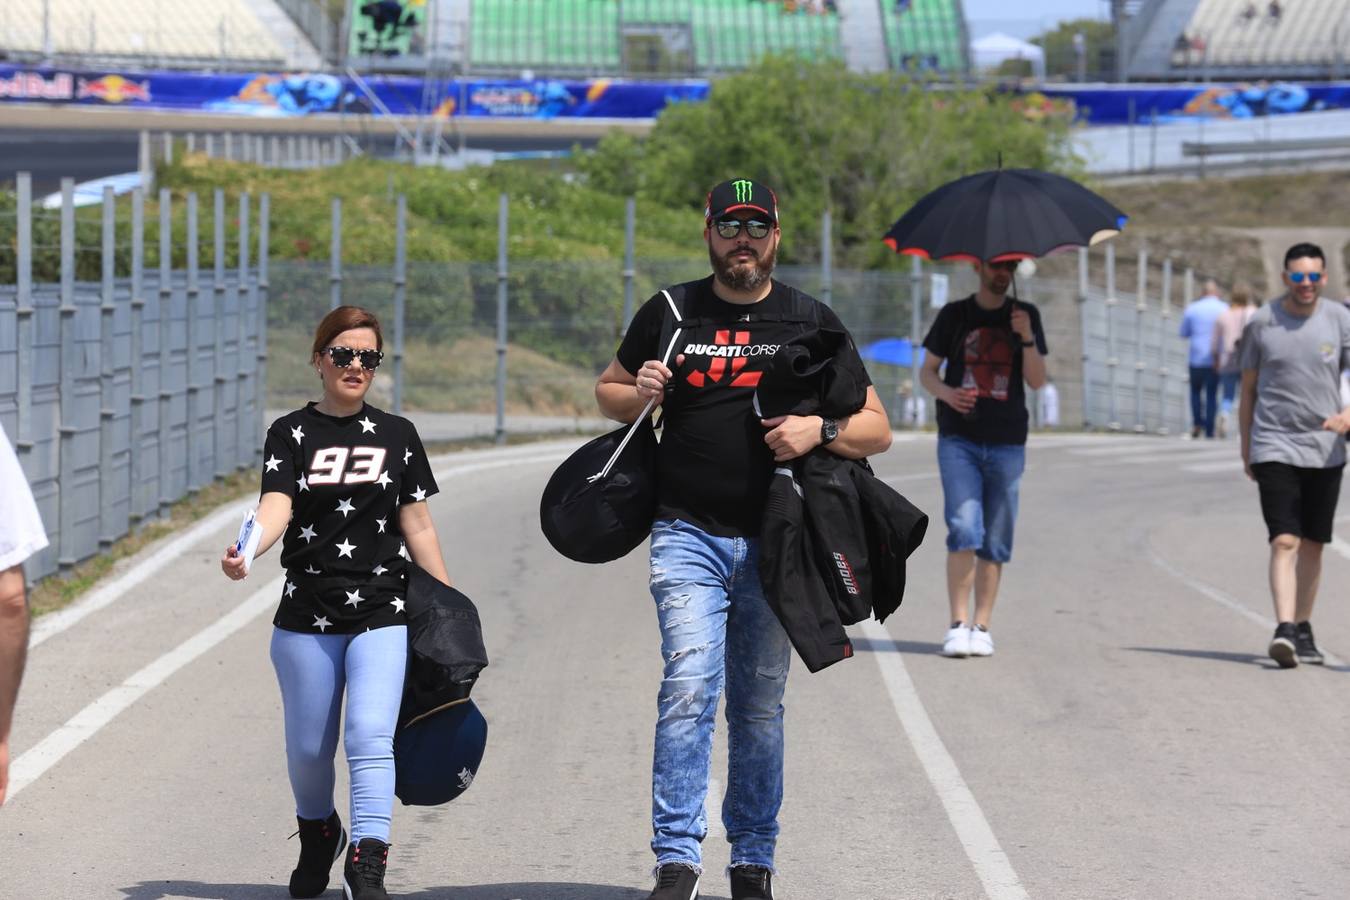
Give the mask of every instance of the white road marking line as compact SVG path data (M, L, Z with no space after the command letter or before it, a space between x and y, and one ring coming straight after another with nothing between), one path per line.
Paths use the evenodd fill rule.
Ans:
M1347 559L1350 559L1350 542L1338 537L1333 537L1330 547L1334 552ZM1335 520L1337 521L1350 520L1350 516Z
M1220 462L1232 462L1240 459L1236 450L1222 450L1191 453L1175 454L1158 454L1139 456L1122 457L1118 460L1110 460L1124 464L1143 465L1166 464L1176 465L1201 464Z
M1196 592L1259 626L1268 633L1272 633L1277 623L1274 619L1256 612L1229 595L1189 575L1161 558L1153 549L1149 547L1148 552L1150 560L1155 566ZM1336 666L1346 665L1341 658L1323 648L1323 654L1327 663ZM1342 554L1350 557L1350 544L1343 549L1332 547Z
M287 579L283 574L267 584L238 606L175 648L160 656L88 705L16 759L11 768L7 798L12 798L155 687L275 605ZM490 460L445 468L435 473L438 480L485 470L562 459L566 453L555 453L531 457ZM225 515L242 516L242 508L232 506L203 521L215 528L224 527ZM151 560L158 560L171 549L182 550L186 536L163 547ZM136 570L140 581L154 570L142 571L149 561Z
M134 588L178 558L181 554L214 532L238 523L253 504L251 500L244 503L232 503L210 515L175 538L171 539L149 557L66 608L38 618L34 623L31 633L29 647L34 648L75 624L90 614L109 605L131 592Z
M721 817L721 804L723 797L723 792L719 780L715 778L710 778L705 799L705 814L707 825L707 838L719 838L725 835Z
M954 829L990 900L1026 900L1028 895L979 806L938 734L921 701L904 664L901 652L884 626L871 619L861 625L866 638L883 647L872 654L878 665L900 722L943 806Z
M934 479L939 477L939 472L926 472L924 473L916 473L903 475L883 476L880 479L883 483L892 484L912 481Z
M156 659L85 707L18 758L11 769L8 798L12 798L144 695L186 665L213 648L274 605L285 582L285 576L280 576L267 584L234 609L172 650Z
M1164 445L1159 443L1150 442L1128 447L1104 448L1098 447L1068 449L1068 453L1075 456L1120 458L1123 462L1132 459L1145 459L1161 461L1186 457L1196 457L1228 454L1237 455L1237 448L1210 445L1204 447L1182 444Z

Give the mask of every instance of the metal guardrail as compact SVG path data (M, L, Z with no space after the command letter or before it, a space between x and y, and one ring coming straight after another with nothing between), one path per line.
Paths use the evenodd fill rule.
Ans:
M1184 156L1202 156L1236 154L1261 154L1334 149L1350 150L1350 135L1341 137L1274 140L1222 141L1201 142L1186 141L1182 143L1182 152Z

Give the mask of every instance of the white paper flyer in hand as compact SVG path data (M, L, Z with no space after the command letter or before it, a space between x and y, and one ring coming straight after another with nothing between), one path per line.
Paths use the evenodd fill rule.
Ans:
M235 547L237 552L243 557L245 573L249 572L253 560L262 538L262 526L257 522L256 510L251 509L246 513L240 528Z

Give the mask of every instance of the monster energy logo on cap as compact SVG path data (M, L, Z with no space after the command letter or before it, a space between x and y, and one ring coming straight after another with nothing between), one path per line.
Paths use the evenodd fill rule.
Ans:
M741 179L731 182L736 194L736 202L741 203L749 203L753 195L753 183L748 180Z
M705 214L708 219L719 217L732 210L746 208L757 210L772 221L777 222L777 201L770 189L752 180L743 178L725 181L717 185L709 192Z

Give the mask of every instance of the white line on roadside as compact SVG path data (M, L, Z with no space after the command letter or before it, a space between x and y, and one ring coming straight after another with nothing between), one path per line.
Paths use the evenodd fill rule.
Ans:
M880 479L883 483L892 484L911 481L935 479L939 477L939 472L926 472L903 475L883 476Z
M1244 469L1241 459L1231 458L1226 460L1186 465L1181 467L1183 471L1202 474L1207 474L1229 472L1241 473Z
M10 799L144 695L179 670L242 628L259 615L274 606L285 581L285 576L279 576L231 611L170 651L157 658L87 706L20 756L11 768L8 795Z
M113 603L180 556L185 551L211 534L241 520L252 502L231 504L211 514L178 536L167 542L147 558L66 608L41 617L33 625L29 645L30 649L72 626L90 614Z
M720 782L715 778L709 778L708 789L705 798L705 810L707 838L719 838L724 835L724 831L721 817L721 805L723 794Z
M1333 537L1330 548L1339 555L1350 560L1350 542L1338 537ZM1350 519L1350 517L1345 517L1346 519Z
M1150 547L1147 552L1151 561L1154 565L1180 582L1205 597L1258 625L1267 632L1273 632L1277 623L1272 619L1249 608L1233 597L1193 577L1163 559ZM1341 666L1345 664L1341 658L1323 648L1323 653L1326 663L1335 666ZM1333 549L1350 558L1350 545L1342 549L1333 545Z
M990 900L1024 900L1028 897L1007 855L1001 847L988 822L928 715L907 671L899 648L884 626L872 620L862 623L862 630L869 640L881 646L873 653L901 724L944 808L952 825Z
M284 574L269 582L238 606L175 648L160 656L88 705L17 758L11 767L7 798L12 798L152 689L275 605L286 581ZM439 481L484 470L562 459L566 454L560 451L551 454L491 460L443 468L434 473ZM189 533L172 541L139 567L125 574L120 580L135 577L131 584L137 583L166 562L165 554L180 552L192 544ZM231 516L242 516L244 507L232 507L215 514L193 529L193 533L209 524L214 528L222 528ZM101 606L94 606L60 628L64 628ZM111 592L101 605L105 606L119 595Z

